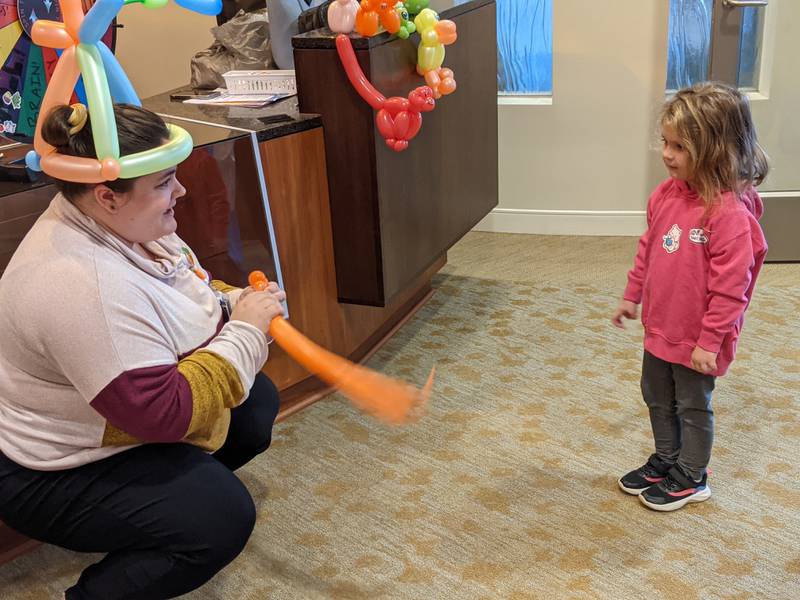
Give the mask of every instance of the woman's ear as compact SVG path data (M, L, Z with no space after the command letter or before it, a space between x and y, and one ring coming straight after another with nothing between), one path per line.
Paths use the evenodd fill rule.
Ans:
M97 205L109 214L116 214L121 206L122 204L121 200L118 194L105 185L99 184L93 188L93 198Z

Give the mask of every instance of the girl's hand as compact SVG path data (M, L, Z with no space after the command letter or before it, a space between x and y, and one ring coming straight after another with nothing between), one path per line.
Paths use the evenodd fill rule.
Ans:
M611 320L614 325L619 328L624 329L625 327L622 317L632 320L638 319L638 305L632 302L623 299L614 313Z
M692 369L704 374L709 374L717 370L717 366L716 361L717 353L707 351L698 346L696 346L691 356Z

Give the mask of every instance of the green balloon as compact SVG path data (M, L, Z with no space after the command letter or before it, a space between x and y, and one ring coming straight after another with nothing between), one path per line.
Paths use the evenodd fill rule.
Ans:
M80 67L86 93L88 108L96 152L99 160L110 158L118 159L120 152L116 125L111 97L107 80L100 53L94 45L80 43L77 47L77 57Z
M188 132L182 128L171 124L166 124L170 134L168 142L155 148L119 158L120 170L120 178L129 179L158 172L176 165L186 159L193 150L193 141Z
M403 4L410 14L415 15L422 11L423 9L428 8L429 4L429 0L404 0Z

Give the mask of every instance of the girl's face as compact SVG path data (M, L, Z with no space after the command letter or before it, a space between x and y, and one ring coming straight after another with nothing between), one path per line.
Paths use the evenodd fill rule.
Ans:
M102 202L113 209L103 213L103 224L127 242L144 244L175 232L178 226L174 216L174 207L178 198L183 196L186 190L176 178L176 167L137 178L131 190L124 193L116 193L102 186L105 191L100 193L106 202Z
M662 125L662 139L663 143L662 156L663 161L671 177L685 181L690 181L692 173L691 162L690 156L681 139L677 134L673 127L666 125Z

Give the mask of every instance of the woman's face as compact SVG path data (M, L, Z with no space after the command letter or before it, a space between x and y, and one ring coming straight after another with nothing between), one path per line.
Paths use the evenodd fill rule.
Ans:
M123 239L131 243L144 244L175 232L177 225L174 215L174 207L178 198L183 196L186 190L176 178L176 167L136 178L131 191L123 193L113 192L113 199L107 200L111 210L104 213L103 224Z

